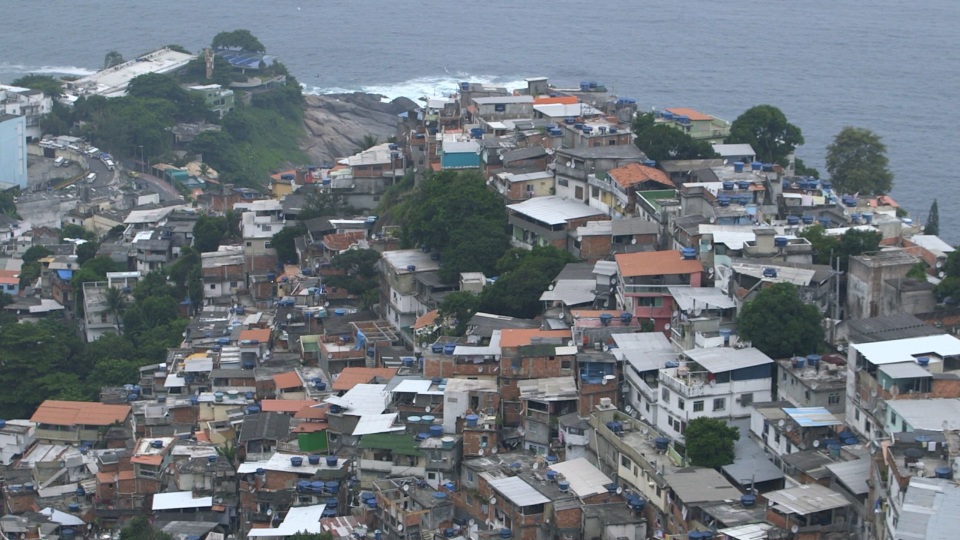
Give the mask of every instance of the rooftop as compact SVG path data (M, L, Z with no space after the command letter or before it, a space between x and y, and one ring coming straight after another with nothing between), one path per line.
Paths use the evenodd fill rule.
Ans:
M541 330L537 328L530 329L504 329L500 331L500 340L499 344L501 348L519 347L534 344L538 341L550 341L565 345L567 341L571 338L571 333L566 330Z
M887 406L892 412L901 417L903 422L908 425L914 430L942 431L947 428L956 430L960 425L960 399L952 398L937 398L918 400L911 399L893 400L886 400Z
M767 355L752 347L740 349L725 347L695 349L684 352L685 356L711 373L717 373L761 365L775 363Z
M675 186L666 173L658 169L637 163L629 163L620 167L610 170L607 174L618 184L625 189L628 189L634 185L649 181L655 182L671 188Z
M915 361L917 356L934 355L941 357L960 355L960 339L950 335L942 334L937 335L851 345L861 356L874 365L880 365Z
M806 484L764 494L770 506L785 514L791 514L806 515L847 506L851 503L841 494L819 484Z
M683 259L679 251L672 250L664 251L628 253L616 254L615 259L622 276L631 277L688 274L702 273L703 267L700 261Z
M47 400L40 405L31 418L31 421L42 424L65 426L85 425L106 426L124 422L130 413L130 405L108 405L99 403Z
M895 534L897 540L945 540L955 538L960 526L960 488L949 480L917 477L912 477L903 499Z
M675 116L685 116L692 121L713 121L715 118L691 108L677 107L667 108L665 110L671 113Z
M551 401L576 400L579 396L578 390L576 382L572 376L566 377L559 377L523 380L518 380L516 383L522 400Z
M519 476L515 476L496 478L489 473L483 473L480 475L486 478L491 487L509 500L518 507L525 507L549 503L551 501Z
M394 368L377 368L355 367L347 367L340 372L336 377L331 388L335 391L346 391L350 390L359 384L363 384L375 382L385 383L397 375L398 370Z
M152 73L168 73L187 65L195 56L164 48L153 52L145 54L134 59L73 81L69 86L83 90L89 93L103 95L107 97L116 97L124 95L129 82L137 76Z
M705 468L688 467L674 471L665 472L664 478L674 493L687 505L706 502L721 501L740 498L741 493L716 470Z
M559 196L548 196L544 197L536 197L517 204L507 205L507 208L514 212L548 225L559 225L571 220L594 216L606 215L605 214L578 201Z
M431 254L422 251L418 249L409 249L407 250L401 250L387 251L382 254L383 260L395 271L400 274L412 272L435 271L439 269L439 262L431 259ZM415 267L410 271L408 267Z
M605 475L585 458L581 458L560 462L549 467L550 469L563 475L564 479L570 483L570 489L581 499L608 492L606 486L614 481Z

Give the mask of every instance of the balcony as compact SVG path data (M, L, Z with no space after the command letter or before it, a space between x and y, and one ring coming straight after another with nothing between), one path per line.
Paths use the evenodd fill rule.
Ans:
M557 176L564 176L571 179L582 181L586 181L588 176L586 170L566 166L565 164L558 161L555 169Z

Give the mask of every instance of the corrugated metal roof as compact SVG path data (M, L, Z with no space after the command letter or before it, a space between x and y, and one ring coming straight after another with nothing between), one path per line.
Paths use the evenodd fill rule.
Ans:
M392 389L391 392L396 393L413 393L427 395L442 395L445 393L441 390L429 390L433 383L431 380L405 379Z
M933 354L942 357L960 355L960 340L953 336L944 334L940 335L911 338L879 342L850 345L869 362L875 365L880 365L914 361L916 357Z
M179 492L156 493L153 497L153 504L152 508L154 511L161 510L187 509L196 508L210 508L213 504L213 497L204 497L194 498L192 491L181 491Z
M404 426L395 426L394 423L398 415L397 413L386 414L366 415L360 417L352 434L353 436L357 436L391 432L405 430Z
M916 378L931 378L932 374L928 371L920 366L915 362L903 362L901 363L881 365L878 369L893 379Z
M869 492L869 487L867 483L870 473L870 461L867 459L858 459L839 463L830 464L826 466L840 481L844 485L855 495L861 495Z
M492 488L508 499L515 505L519 507L524 507L548 503L550 500L521 478L517 476L501 478L494 478L490 475L486 473L482 473L487 479Z
M345 408L346 414L359 416L370 415L379 415L384 411L389 394L386 390L387 385L373 384L358 384L342 396L330 396L324 401Z
M766 540L768 531L774 528L773 524L763 523L757 523L722 529L717 531L732 540Z
M819 427L839 425L843 423L834 415L825 408L821 407L810 407L806 408L784 408L783 411L801 427Z
M684 352L685 355L711 373L718 373L761 365L775 363L769 357L754 347L739 349L728 347L717 347L715 348L694 349Z
M280 525L275 528L252 529L247 533L249 537L287 537L298 533L317 534L323 532L320 521L326 504L297 507L290 508Z
M593 216L605 215L600 211L575 200L559 196L547 196L545 197L535 197L518 204L506 205L510 210L549 225L557 225L565 223L570 220Z
M805 515L847 506L851 503L841 494L818 484L805 484L796 487L767 493L763 495L771 505L775 505L780 512L787 514Z
M903 500L895 535L898 540L949 540L956 538L960 525L960 487L955 486L949 480L917 477L912 477Z
M583 457L572 460L561 462L551 466L549 468L563 475L565 480L570 483L570 488L579 498L585 498L596 494L607 493L606 485L614 482Z
M682 311L688 311L699 309L728 309L736 307L736 303L726 295L721 289L712 287L684 287L672 286L667 288Z
M670 488L685 504L689 505L702 502L719 501L738 498L741 494L731 483L718 472L712 469L692 467L666 473L664 477Z

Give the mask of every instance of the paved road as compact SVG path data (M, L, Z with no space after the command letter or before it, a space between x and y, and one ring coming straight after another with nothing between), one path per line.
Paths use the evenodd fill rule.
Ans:
M179 200L183 200L183 197L178 193L176 189L165 181L152 175L141 173L137 173L139 177L135 180L140 183L147 183L157 191L159 192L161 201Z

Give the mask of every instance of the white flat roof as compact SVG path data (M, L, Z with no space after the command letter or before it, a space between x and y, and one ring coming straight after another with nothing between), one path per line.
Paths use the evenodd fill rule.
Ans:
M927 250L933 252L939 252L945 254L955 251L955 248L937 236L933 235L915 235L910 238L910 241Z
M244 474L255 473L257 469L262 469L272 471L287 472L305 475L313 475L320 471L325 469L329 470L341 468L346 460L339 459L336 467L327 467L325 459L320 460L320 463L316 465L310 465L305 456L298 454L289 454L277 452L272 455L269 460L242 463L238 468L239 473ZM292 465L290 458L299 457L304 458L301 466L297 467Z
M797 286L806 286L810 284L815 276L816 272L808 269L779 266L771 264L767 265L739 263L735 263L731 266L737 273L744 274L761 280L773 282L786 282L791 283ZM767 268L774 268L777 272L777 277L767 277L763 275L763 270Z
M71 86L108 97L116 97L124 95L129 82L138 76L153 73L168 73L187 65L195 56L165 48L141 56L137 58L106 69L74 81Z
M192 491L174 492L158 493L153 495L153 502L152 511L195 508L204 508L213 506L213 496L194 498Z
M551 469L563 475L564 479L570 483L570 489L582 499L596 494L607 493L606 485L614 481L605 475L585 458L581 457L568 461L560 462L549 467Z
M382 258L397 272L401 274L409 272L407 266L416 266L415 271L433 271L439 269L439 262L432 260L429 253L425 253L417 249L401 250L387 251L382 254Z
M932 374L924 368L919 366L916 362L901 362L903 363L885 364L879 367L879 371L884 373L893 379L916 378L931 378Z
M396 386L392 390L393 393L413 393L427 395L442 395L445 393L441 390L430 390L432 384L431 380L406 379L402 381Z
M672 286L667 288L682 311L689 311L698 309L729 309L737 306L721 289L712 287L684 287Z
M717 531L732 540L765 540L768 538L767 534L769 530L773 529L774 525L766 523L755 523L728 528Z
M358 384L342 396L331 396L325 399L325 402L342 407L347 410L345 414L356 416L379 415L385 410L389 394L386 390L387 384Z
M722 157L752 156L756 156L756 153L750 144L712 144L714 151Z
M486 478L491 487L509 500L515 505L519 507L524 507L547 503L551 501L519 476L500 478L495 478L487 473L482 473Z
M360 417L352 434L354 436L400 431L404 431L405 427L401 426L393 425L399 413L389 413L387 414L365 415Z
M259 528L251 529L248 533L248 537L279 537L290 536L298 533L319 534L323 532L320 521L326 504L290 508L280 525L275 528Z
M851 344L853 348L869 362L875 365L880 365L914 361L918 356L933 355L941 357L960 355L960 339L947 334L859 344Z
M534 110L550 118L589 116L597 116L602 114L602 111L584 103L570 104L554 103L556 104L546 104L534 105Z
M752 347L741 349L737 349L729 347L715 347L711 348L695 349L683 352L685 355L707 370L712 373L719 373L732 370L774 363L772 359L757 349Z
M548 196L546 197L535 197L517 204L507 205L508 209L549 225L561 225L569 220L604 214L601 211L574 200L559 196Z

